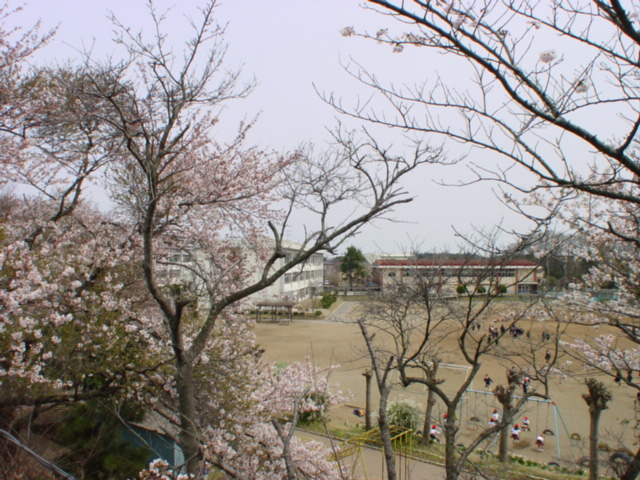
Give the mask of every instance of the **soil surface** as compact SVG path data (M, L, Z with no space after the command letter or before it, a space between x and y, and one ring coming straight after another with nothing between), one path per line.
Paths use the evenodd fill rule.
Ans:
M331 383L339 385L340 390L350 392L351 397L345 404L333 408L329 417L334 426L362 426L365 420L354 415L354 408L365 409L365 379L363 374L369 363L364 350L364 343L358 326L351 320L358 302L343 302L327 319L309 320L295 320L291 323L261 322L254 327L258 342L265 350L265 359L271 362L294 362L309 358L319 367L335 364L341 365L331 376ZM554 376L551 386L551 402L530 400L519 418L520 422L525 415L530 418L531 431L522 431L520 444L512 445L512 453L543 463L554 461L564 465L578 464L588 453L589 418L586 404L582 397L586 390L584 383L586 372L578 365L565 358L561 362L571 373L566 376ZM600 378L611 390L613 399L602 415L600 427L601 456L607 460L614 451L624 449L635 452L637 448L637 417L640 407L636 401L636 390L624 385L619 386L609 377L604 376ZM486 373L495 381L492 387L506 381L505 373L509 365L504 358L485 356L480 370L458 414L464 438L462 444L486 425L494 408L501 407L482 381ZM443 339L443 349L449 348L451 366L440 367L439 376L445 379L446 390L454 391L466 375L463 358L456 358L455 334ZM545 332L554 332L553 326L532 320L520 324L530 334L514 338L507 336L501 340L510 350L527 349L532 338L539 338ZM399 386L393 390L392 399L409 399L424 409L426 395L424 389L411 386L407 391ZM585 338L601 335L604 331L585 326L572 326L563 334L563 338ZM546 430L544 452L536 451L535 437ZM436 419L441 419L444 411L442 404L437 402L434 413ZM375 383L373 387L374 409L378 407ZM541 363L547 350L541 350L536 356ZM493 321L484 326L491 324L499 328L500 322ZM496 446L494 441L489 447L496 451ZM537 389L534 382L530 389Z

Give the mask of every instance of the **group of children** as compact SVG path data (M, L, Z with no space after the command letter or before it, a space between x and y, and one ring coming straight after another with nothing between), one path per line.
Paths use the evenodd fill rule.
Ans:
M527 394L530 386L531 380L529 376L524 376L522 382L522 384L523 394ZM487 374L486 374L483 379L484 384L486 389L489 390L493 382L492 378Z
M524 416L522 423L522 429L518 423L514 425L511 431L511 437L515 446L520 440L520 435L521 431L530 431L530 420L528 416ZM489 427L495 426L500 420L500 412L495 408L488 423ZM535 444L536 444L538 453L544 451L544 434L539 434L536 438Z
M511 431L511 437L515 445L520 441L520 435L521 431L530 431L530 420L528 416L524 416L522 423L522 429L519 424L515 424ZM440 430L436 424L433 424L430 429L429 437L431 442L440 442L439 438ZM488 423L489 427L492 427L496 425L500 422L500 413L498 409L494 409ZM544 434L539 434L536 438L535 442L538 452L544 452ZM445 413L443 420L445 423L448 417Z

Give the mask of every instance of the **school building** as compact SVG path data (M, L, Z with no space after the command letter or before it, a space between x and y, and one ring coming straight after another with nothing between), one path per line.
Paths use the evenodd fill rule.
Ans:
M543 268L533 261L522 259L501 260L442 258L419 259L413 258L380 258L373 262L372 269L372 278L381 290L396 288L400 285L421 282L442 293L454 295L458 293L459 286L464 285L469 292L490 292L501 291L506 294L530 295L538 293L540 284L544 276Z

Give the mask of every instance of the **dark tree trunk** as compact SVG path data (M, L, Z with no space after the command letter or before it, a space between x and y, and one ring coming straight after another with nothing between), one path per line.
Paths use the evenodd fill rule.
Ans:
M514 370L507 371L507 386L498 385L494 391L496 398L502 407L502 416L501 423L503 424L500 429L499 438L499 445L498 456L500 461L504 463L508 463L510 429L515 413L516 409L513 404L513 394L516 386L520 384L521 378L520 373Z
M371 391L371 381L373 373L372 371L368 369L362 374L365 376L366 382L365 407L365 431L370 431L372 428L372 419L371 421L372 414Z
M640 473L640 450L639 448L629 464L626 470L620 478L620 480L636 480L636 479Z
M509 436L510 424L505 424L501 429L499 435L499 444L498 448L499 456L499 460L503 463L508 463L509 445Z
M423 438L427 443L429 440L429 435L432 422L433 407L434 407L436 400L436 396L434 392L431 388L428 388L427 401L425 413L425 418L423 426Z
M588 394L583 394L582 396L589 408L590 424L589 447L589 466L590 480L598 480L599 474L598 446L599 426L599 422L602 411L608 408L608 402L612 399L612 395L602 382L591 378L584 381L588 390Z
M192 366L184 362L178 362L177 369L176 382L179 404L180 423L181 429L179 437L180 441L180 445L184 454L188 473L192 475L197 479L201 478L201 453L196 424L197 420L195 402L195 385Z
M388 421L387 422L386 408L387 404L388 390L381 392L378 423L379 425L381 438L383 446L383 450L386 466L387 480L396 480L396 476L395 459Z
M599 466L598 451L599 423L601 412L599 409L590 409L590 423L589 446L589 472L590 480L599 480Z
M456 460L458 453L456 450L455 441L455 432L445 427L445 476L446 480L459 480L461 472L461 468Z

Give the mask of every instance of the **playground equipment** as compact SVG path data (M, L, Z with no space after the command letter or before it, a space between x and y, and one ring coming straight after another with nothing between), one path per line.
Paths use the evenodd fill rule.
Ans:
M353 476L359 460L362 466L364 474L364 478L368 480L366 465L363 454L363 447L369 447L381 450L382 468L383 472L385 469L385 458L382 452L382 442L379 427L347 439L343 441L329 458L332 461L338 461L353 456L355 457L352 466L351 476ZM395 454L397 475L398 480L410 480L409 464L408 460L412 452L413 430L392 426L390 428L391 438Z
M417 383L406 387L402 386L398 372L393 372L391 378L391 387L395 400L400 399L410 399L418 403L423 403L429 388L425 384ZM439 363L439 370L442 374L443 369L447 371L447 375L452 385L459 384L465 382L470 374L471 366L446 363ZM411 376L420 377L424 375L420 369L416 368L408 368L407 373Z
M560 422L569 441L575 440L568 430L557 405L553 400L530 397L527 401L527 406L518 413L519 416L528 416L532 419L531 430L537 433L543 433L544 435L555 436L559 435ZM475 423L474 428L481 422L482 428L486 428L486 423L490 417L493 410L503 408L496 399L493 392L468 389L460 407L460 415L461 423L468 425L468 422ZM555 439L557 458L561 460L561 447L559 438ZM514 396L516 400L522 397Z

